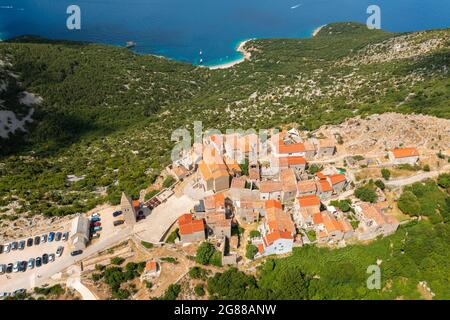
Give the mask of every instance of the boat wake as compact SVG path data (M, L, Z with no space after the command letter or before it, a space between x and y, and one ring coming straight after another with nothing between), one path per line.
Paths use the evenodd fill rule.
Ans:
M302 4L301 3L296 5L295 5L289 8L291 9L295 9L301 6Z

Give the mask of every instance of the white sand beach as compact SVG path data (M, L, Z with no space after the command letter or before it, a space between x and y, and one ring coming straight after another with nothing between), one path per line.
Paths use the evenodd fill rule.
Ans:
M229 68L246 60L249 60L252 54L244 49L245 44L254 39L247 39L249 40L242 41L239 45L236 50L240 52L245 56L237 60L231 61L227 63L211 66L207 66L208 68L213 70L216 69L224 69Z
M312 37L315 37L322 29L322 28L326 26L327 25L323 25L319 27L314 30L312 34Z

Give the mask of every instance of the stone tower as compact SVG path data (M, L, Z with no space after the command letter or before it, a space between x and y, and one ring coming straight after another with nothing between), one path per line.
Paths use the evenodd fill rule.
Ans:
M131 200L123 191L121 199L121 210L122 210L125 221L125 223L129 226L133 226L136 222L136 212Z

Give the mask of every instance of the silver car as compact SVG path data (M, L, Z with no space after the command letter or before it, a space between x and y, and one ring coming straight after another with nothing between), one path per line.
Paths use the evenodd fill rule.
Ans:
M34 258L30 258L28 262L28 269L33 269L35 265L35 260Z
M0 275L5 273L6 271L6 265L2 264L0 266Z
M56 254L57 257L61 257L61 256L63 252L64 248L63 246L59 246L57 249Z

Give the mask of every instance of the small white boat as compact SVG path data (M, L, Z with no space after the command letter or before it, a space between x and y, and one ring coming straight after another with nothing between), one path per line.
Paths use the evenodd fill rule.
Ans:
M128 41L126 44L126 48L132 48L136 46L136 43L132 41Z

